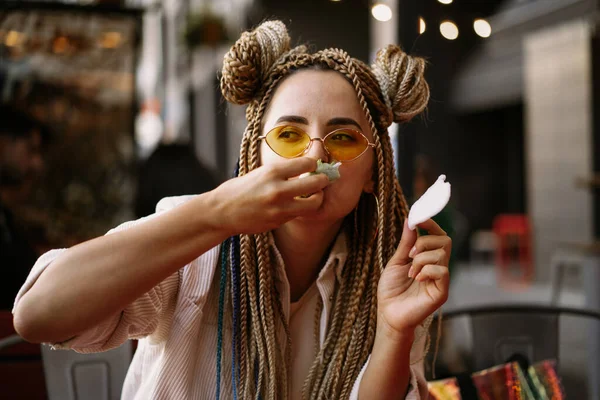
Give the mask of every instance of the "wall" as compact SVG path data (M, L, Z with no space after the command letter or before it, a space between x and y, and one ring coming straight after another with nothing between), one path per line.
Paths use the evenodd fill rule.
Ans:
M539 280L549 279L549 260L553 250L558 243L588 241L592 238L593 220L592 199L590 191L576 189L575 178L590 176L592 169L592 119L591 106L592 102L591 51L590 29L586 23L578 20L529 34L524 40L526 158L528 207L534 230L536 267Z

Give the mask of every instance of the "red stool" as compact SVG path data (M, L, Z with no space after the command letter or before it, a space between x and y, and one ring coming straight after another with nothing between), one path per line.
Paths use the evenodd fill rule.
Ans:
M497 237L498 243L496 254L496 261L498 277L499 281L503 284L523 284L528 285L532 280L534 273L534 266L532 257L531 232L530 222L525 214L500 214L493 219L493 230ZM515 276L514 269L515 263L518 267L518 275Z

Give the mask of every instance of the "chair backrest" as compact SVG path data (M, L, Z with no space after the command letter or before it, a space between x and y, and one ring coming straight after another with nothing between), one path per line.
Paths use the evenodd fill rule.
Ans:
M561 316L575 316L594 320L600 324L600 313L588 310L540 305L493 305L489 306L479 306L456 309L445 312L443 317L446 322L453 319L468 316L472 341L473 369L478 370L488 368L505 362L511 357L517 354L524 356L531 363L553 358L558 360L559 354L559 322Z
M471 314L471 326L474 352L473 357L474 369L480 370L504 363L516 354L524 357L531 363L549 359L558 359L558 314L548 313L539 314L518 310L513 310L502 312L495 310L494 312Z
M445 311L443 317L446 329L441 341L449 340L448 345L442 344L442 352L439 359L446 359L445 353L454 351L453 346L464 347L456 364L456 359L445 361L455 363L459 369L443 362L435 364L436 374L468 374L504 364L510 360L520 360L530 364L549 359L558 360L559 373L569 373L562 376L562 382L570 398L589 398L600 399L600 312L582 309L558 307L547 305L492 305L469 307ZM460 338L469 337L470 346L461 346ZM561 354L569 365L568 372L561 365ZM582 384L582 379L587 380L587 386ZM563 346L568 343L569 347Z
M58 350L53 350L48 346L42 344L42 356L49 400L116 400L120 399L123 384L132 356L132 345L130 340L118 348L106 352L90 354L81 354L74 351Z

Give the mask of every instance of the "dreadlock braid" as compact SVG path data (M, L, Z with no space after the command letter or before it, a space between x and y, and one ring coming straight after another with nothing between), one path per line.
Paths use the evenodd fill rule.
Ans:
M303 397L313 399L348 398L354 382L372 349L377 321L377 287L382 271L398 245L408 206L395 175L392 147L386 128L393 122L406 122L424 110L429 96L429 89L423 77L424 60L409 57L396 46L389 46L378 54L375 64L371 67L351 57L341 49L328 49L310 55L305 45L289 49L290 40L285 25L278 21L267 21L253 31L243 33L224 58L220 87L225 98L234 104L247 104L246 115L248 122L241 143L238 175L242 176L259 167L259 139L265 112L280 82L294 72L306 68L334 70L343 75L352 86L372 132L375 156L373 170L377 202L370 196L362 196L353 214L346 217L342 229L346 230L349 247L346 263L334 288L331 313L326 321L327 327L323 340L319 329L324 303L319 298L314 317L315 358L302 389ZM270 250L271 233L233 237L226 261L231 265L231 311L229 317L233 322L232 363L233 390L245 399L288 399L288 375L290 371L291 336L275 280L275 256ZM284 332L286 341L279 340Z
M277 377L278 372L287 377L287 367L279 359L282 354L277 343L277 332L275 328L274 310L277 308L272 295L274 285L273 278L273 265L270 261L268 246L267 234L261 234L257 236L259 280L259 295L260 303L266 305L260 307L262 327L264 331L269 332L266 338L267 350L268 386L268 393L276 395L276 399L282 398L281 387L276 387ZM284 367L282 370L277 370L280 365Z
M244 32L238 41L225 56L222 74L226 79L221 79L221 90L225 98L229 101L236 104L246 104L254 98L262 80L269 74L270 67L281 54L288 50L290 40L285 25L278 21L267 21L261 25L260 29L250 32Z
M376 304L376 297L368 295L373 293L370 286L363 294L361 301L362 309L361 309L358 321L353 327L351 340L349 344L349 348L356 348L361 343L367 341L368 329L368 324L373 310L372 306ZM368 356L368 350L363 347L360 352L357 351L350 355L350 359L346 361L350 366L348 373L349 376L355 376L362 365L361 361ZM360 211L357 208L357 216L363 224L367 224L369 220L373 220L368 212L369 208L364 207ZM345 380L342 387L340 398L348 398L354 381ZM373 275L375 272L375 268L369 267L367 282L373 282Z
M425 60L418 58L410 57L397 46L393 45L389 45L377 53L376 61L373 67L373 71L385 96L386 102L393 113L395 122L406 122L422 112L425 108L429 99L429 90L427 82L424 78Z

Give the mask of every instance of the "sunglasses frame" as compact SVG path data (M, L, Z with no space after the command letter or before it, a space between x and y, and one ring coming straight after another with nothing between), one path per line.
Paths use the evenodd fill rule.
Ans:
M370 142L370 140L360 131L350 128L342 128L336 129L328 133L322 138L311 138L307 132L297 126L286 124L278 125L269 130L266 134L258 137L259 140L264 140L272 151L283 158L291 159L299 157L305 154L310 148L314 140L322 143L324 149L329 156L332 156L325 144L326 139L333 134L342 131L350 131L358 134L366 140L367 144L365 148L360 154L353 158L348 160L334 160L342 163L354 161L365 153L370 147L375 149L375 144ZM269 134L279 128L283 128L284 127L291 127L299 130L309 137L309 141L305 148L297 155L289 157L283 156L273 149L266 139Z

